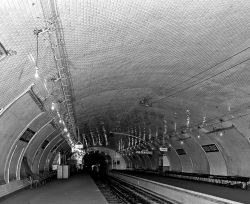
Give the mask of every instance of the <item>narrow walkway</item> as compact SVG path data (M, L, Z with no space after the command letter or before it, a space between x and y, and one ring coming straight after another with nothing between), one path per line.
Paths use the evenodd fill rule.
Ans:
M3 200L0 199L0 204L107 204L106 200L92 179L89 175L84 174L82 175L78 175L74 176L67 180L56 180L49 183L36 189L25 189L18 192Z
M164 177L156 175L146 174L148 173L129 172L125 172L128 174L134 176L139 177L150 180L165 184L174 186L190 190L198 192L215 196L239 202L246 204L250 204L250 188L247 189L249 190L242 190L242 189L226 187L217 185L200 182L190 181L181 179Z

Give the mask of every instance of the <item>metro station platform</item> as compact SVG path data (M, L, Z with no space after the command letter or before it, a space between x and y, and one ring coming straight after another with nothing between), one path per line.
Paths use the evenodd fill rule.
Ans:
M221 186L216 185L202 182L199 182L187 180L182 179L165 177L158 175L154 175L146 173L140 172L141 173L132 171L131 172L127 171L126 174L157 182L177 187L193 191L210 195L242 203L246 204L250 204L250 190L249 186L247 190L243 190L238 188L233 188Z
M71 177L67 180L55 180L37 188L31 189L25 189L15 193L5 198L0 199L0 204L14 204L18 203L19 204L68 204L72 203L77 204L104 204L108 203L90 176L86 174L81 175L76 175Z

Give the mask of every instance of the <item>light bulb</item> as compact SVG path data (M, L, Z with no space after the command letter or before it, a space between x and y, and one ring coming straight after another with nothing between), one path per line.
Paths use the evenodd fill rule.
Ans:
M197 137L199 140L200 136L200 135L198 135Z
M185 143L182 141L179 143L182 145Z
M53 104L52 102L51 110L54 110L55 108L54 102Z
M38 71L38 67L36 67L35 70L35 78L38 79L39 77Z

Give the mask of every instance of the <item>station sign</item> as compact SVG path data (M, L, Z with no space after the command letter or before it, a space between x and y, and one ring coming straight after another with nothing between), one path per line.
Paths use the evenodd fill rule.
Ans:
M83 144L76 144L75 147L77 149L82 149L83 148Z
M178 154L179 155L186 155L186 153L184 149L176 149L176 151Z
M166 147L160 147L159 150L163 152L167 152L168 150L168 148Z
M217 144L210 144L206 145L202 145L202 147L206 153L213 152L219 152L219 150L217 146L215 145Z
M83 144L79 141L75 144L75 148L78 149L83 149Z
M146 150L142 150L140 151L136 151L137 154L143 154L152 155L154 153L151 151Z

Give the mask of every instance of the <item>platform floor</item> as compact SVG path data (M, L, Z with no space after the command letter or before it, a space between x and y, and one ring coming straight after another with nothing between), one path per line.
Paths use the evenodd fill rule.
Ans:
M239 202L246 204L250 204L250 187L246 190L239 189L237 188L233 188L221 186L200 182L190 181L181 179L173 178L169 178L156 175L147 174L135 172L129 172L128 174L139 177L158 182L186 189L198 192L215 196Z
M90 176L86 174L81 175L76 175L71 177L67 180L57 180L50 182L43 186L41 186L36 189L25 189L11 195L6 198L0 200L0 204L107 204L106 200Z

